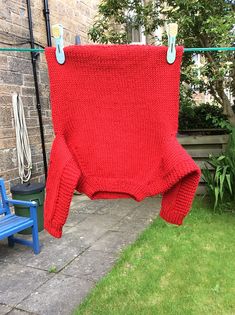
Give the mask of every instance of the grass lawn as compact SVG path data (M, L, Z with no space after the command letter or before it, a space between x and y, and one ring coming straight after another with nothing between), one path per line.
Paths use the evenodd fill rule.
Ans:
M202 314L209 315L221 314L226 315L235 315L235 213L214 214L199 197L194 203L193 207L183 226L179 227L165 223L162 219L158 218L152 224L139 238L134 244L125 249L117 263L109 274L99 282L88 297L72 315L96 314L105 315L149 315L160 314L198 315Z

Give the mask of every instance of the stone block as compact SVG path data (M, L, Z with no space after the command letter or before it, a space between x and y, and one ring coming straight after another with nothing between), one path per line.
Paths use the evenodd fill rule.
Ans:
M91 289L94 284L88 280L75 278L64 275L59 274L54 277L32 293L32 294L17 306L22 309L42 315L49 314L53 315L54 314L62 315L63 314L71 314L74 308L78 305Z
M23 77L23 85L29 87L34 87L34 79L33 75L29 74L24 74Z
M17 85L12 85L0 84L0 95L13 95L11 94L15 92L20 93L21 89L21 87Z
M0 304L0 315L4 315L9 314L10 310L11 312L12 307L8 306L9 305Z
M22 86L21 88L21 92L23 96L28 96L35 95L35 88L33 87L26 87Z
M127 245L131 243L137 238L138 234L136 233L129 233L129 231L125 232L124 231L120 232L112 231L107 231L105 234L90 247L90 250L101 251L110 253L114 253L119 252Z
M8 304L10 306L14 306L19 303L29 295L33 291L46 281L51 278L51 274L45 271L26 267L22 265L12 263L7 263L1 262L0 285L0 303L4 304ZM34 255L31 251L32 257Z
M4 95L0 95L0 104L2 106L0 107L5 106L7 105L12 106L12 96Z
M32 64L30 60L23 59L12 57L7 57L9 58L8 60L9 70L15 72L25 74L32 74Z
M18 73L14 73L7 71L0 71L0 83L5 84L9 84L22 85L23 83L23 81L22 74Z
M7 170L12 169L17 167L17 160L16 149L2 149L4 150L0 150L0 172L6 171Z
M87 250L81 255L76 258L62 270L62 273L81 279L81 278L85 278L96 282L101 278L110 270L117 258L117 255L114 253L107 253L103 251L91 250Z

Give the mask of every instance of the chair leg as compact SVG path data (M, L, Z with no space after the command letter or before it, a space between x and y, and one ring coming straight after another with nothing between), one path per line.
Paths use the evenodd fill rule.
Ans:
M39 254L40 252L40 246L38 234L38 229L37 224L35 227L35 224L32 228L32 232L33 244L33 249L35 254Z
M35 203L34 205L30 207L30 215L33 220L32 233L33 245L33 249L35 254L39 254L40 250L40 246L38 234L38 230L37 215L37 204Z
M15 242L14 244L13 234L12 236L9 236L8 239L8 246L10 247L14 247Z

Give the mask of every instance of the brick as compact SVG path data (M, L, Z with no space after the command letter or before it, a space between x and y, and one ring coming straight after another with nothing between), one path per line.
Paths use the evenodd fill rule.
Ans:
M16 150L15 148L13 149L6 149L0 150L0 172L7 171L5 170L16 168L17 166L17 159Z
M1 139L0 137L0 148L2 149L11 148L15 148L16 146L16 142L15 138L11 138L9 139L7 138L3 139L5 138Z
M34 79L33 75L29 74L24 74L23 77L23 85L29 87L34 87Z
M2 139L7 138L11 138L15 136L15 131L12 126L12 128L2 128L1 126L0 131L0 138Z
M20 86L14 85L12 85L0 84L0 95L6 94L7 95L12 95L12 93L17 92L19 93L20 91Z
M49 84L48 72L46 71L40 71L40 83L47 85Z
M4 95L0 95L0 104L1 106L8 105L12 105L12 97L10 96Z
M0 71L0 83L10 84L21 85L23 84L23 79L22 74L18 73L14 73L7 71Z
M23 26L24 28L28 28L28 21L26 17L26 16L23 15L19 13L11 12L11 19L12 23L16 25Z
M11 14L10 7L8 7L2 4L4 3L1 3L1 4L1 8L0 15L1 19L9 20L11 18Z
M10 70L14 72L17 72L25 74L32 74L32 64L30 60L23 59L12 57L8 59L9 69Z
M1 127L11 127L13 126L12 117L12 109L9 107L1 107L0 123Z
M23 87L25 86L21 87L21 92L23 96L26 96L35 95L35 88L33 87Z
M34 99L35 99L34 95L32 96L21 96L22 101L25 109L25 107L33 107L35 106L35 102Z
M7 56L3 53L1 53L0 56L0 70L6 70L8 69Z

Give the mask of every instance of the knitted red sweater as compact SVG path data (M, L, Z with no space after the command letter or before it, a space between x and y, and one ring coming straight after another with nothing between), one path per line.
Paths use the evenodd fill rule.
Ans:
M177 47L177 58L173 65L169 65L166 60L167 47L120 45L91 45L89 46L69 46L64 49L66 60L64 65L58 65L55 56L55 48L46 48L46 56L49 72L51 96L52 114L55 136L51 151L48 177L46 185L46 194L44 220L45 229L53 236L60 238L62 234L62 228L67 218L70 204L74 189L84 193L92 199L107 198L133 198L137 201L142 201L145 197L163 193L160 216L168 222L180 225L189 211L200 177L200 169L177 141L180 66L184 47Z

